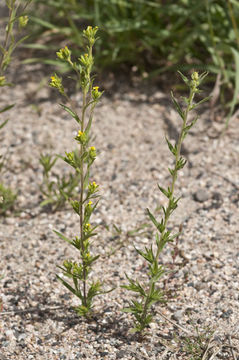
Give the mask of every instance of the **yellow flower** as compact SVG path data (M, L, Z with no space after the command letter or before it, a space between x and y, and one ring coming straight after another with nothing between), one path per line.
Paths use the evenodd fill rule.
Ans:
M88 223L86 224L85 224L84 228L84 232L87 233L89 233L91 229L91 225L92 224Z
M93 100L98 100L101 96L103 92L100 92L99 90L99 86L94 86L92 90L92 96Z
M88 188L88 192L90 195L94 193L95 191L96 193L96 191L99 186L99 184L98 186L94 180L92 183L89 183Z
M79 129L78 134L75 139L81 143L79 144L85 145L87 142L87 135L83 132L80 130Z

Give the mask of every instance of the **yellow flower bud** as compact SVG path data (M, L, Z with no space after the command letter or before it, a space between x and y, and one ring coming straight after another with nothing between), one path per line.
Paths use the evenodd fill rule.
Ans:
M54 76L51 76L51 81L49 85L54 88L58 89L58 91L62 94L64 94L64 88L62 84L62 79L55 74Z
M56 53L58 58L62 60L64 60L70 62L71 62L71 52L66 45L65 47L61 49Z
M79 144L85 145L87 141L87 136L84 132L83 133L80 129L77 136L75 139L81 143Z
M29 19L27 15L25 16L20 16L18 20L18 23L20 28L24 28L27 24Z
M99 91L99 86L94 86L92 90L92 96L93 100L98 100L101 96L101 95L104 93Z
M6 82L5 76L0 76L0 86L4 86Z

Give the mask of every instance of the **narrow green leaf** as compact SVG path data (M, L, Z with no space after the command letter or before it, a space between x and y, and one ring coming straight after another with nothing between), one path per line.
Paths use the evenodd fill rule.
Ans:
M187 85L191 84L190 83L190 81L186 78L188 77L184 76L179 70L177 72L179 73L182 79L186 84Z
M2 113L6 111L7 111L15 106L15 104L10 104L12 105L9 105L0 110L0 113Z
M0 129L2 129L7 123L9 119L5 120L0 126Z
M203 99L197 103L191 106L190 110L191 110L197 107L210 99L211 99L211 96L209 96Z
M165 138L168 145L169 149L174 156L176 156L177 151L177 147L172 145L168 139L167 138L166 136Z
M113 226L114 230L115 229L118 234L121 234L122 233L122 229L118 228L114 223Z
M68 107L63 104L60 104L61 107L66 111L79 123L81 123L81 121L77 114L72 110Z
M83 297L82 296L80 292L80 291L75 290L72 286L63 279L60 276L56 275L59 280L63 283L63 285L75 295L82 300Z
M93 114L91 114L86 127L85 130L86 135L88 135L91 127L93 118Z
M159 224L153 215L148 208L146 210L148 215L150 218L150 219L156 227L157 229Z
M158 184L158 187L161 192L168 198L170 197L170 191L168 191L162 187Z
M72 246L72 240L70 240L70 239L66 237L62 234L59 232L55 230L53 230L61 239L71 244Z
M179 105L175 97L174 96L172 90L171 92L171 97L176 110L182 119L183 120L185 119L185 115L183 111Z
M56 26L56 25L46 21L40 18L39 18L32 16L31 15L31 20L36 23L37 23L46 28L54 30L54 31L58 29L59 30Z
M42 207L46 206L50 204L52 204L56 201L54 199L50 198L51 199L47 199L41 202L40 205Z
M28 36L30 35L27 35L25 36L16 42L12 48L12 51L11 52L23 42L30 37Z

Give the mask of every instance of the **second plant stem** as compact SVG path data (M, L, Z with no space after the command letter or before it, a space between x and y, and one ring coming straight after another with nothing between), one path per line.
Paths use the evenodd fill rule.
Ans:
M164 235L167 228L167 224L170 216L171 205L174 193L175 184L177 177L177 164L180 157L184 130L187 124L188 114L192 105L195 92L193 88L191 88L190 93L188 105L186 109L184 114L183 125L182 125L178 140L177 147L177 153L176 151L174 170L172 177L171 189L170 190L170 195L165 213L164 221L163 226L164 224L164 229L161 234L160 237L159 245L157 246L157 250L156 255L154 260L158 262L160 254L164 245L163 242ZM148 306L150 302L151 296L154 289L154 285L155 283L154 279L150 279L150 285L149 290L148 290L143 309L142 320L144 320L147 314Z

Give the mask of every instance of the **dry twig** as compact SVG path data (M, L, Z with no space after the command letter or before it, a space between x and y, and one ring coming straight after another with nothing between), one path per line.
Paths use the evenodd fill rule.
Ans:
M162 317L176 327L180 329L184 332L192 336L196 336L196 334L192 333L192 331L185 328L181 326L172 320L165 316L162 312L158 311L157 311L161 317Z

